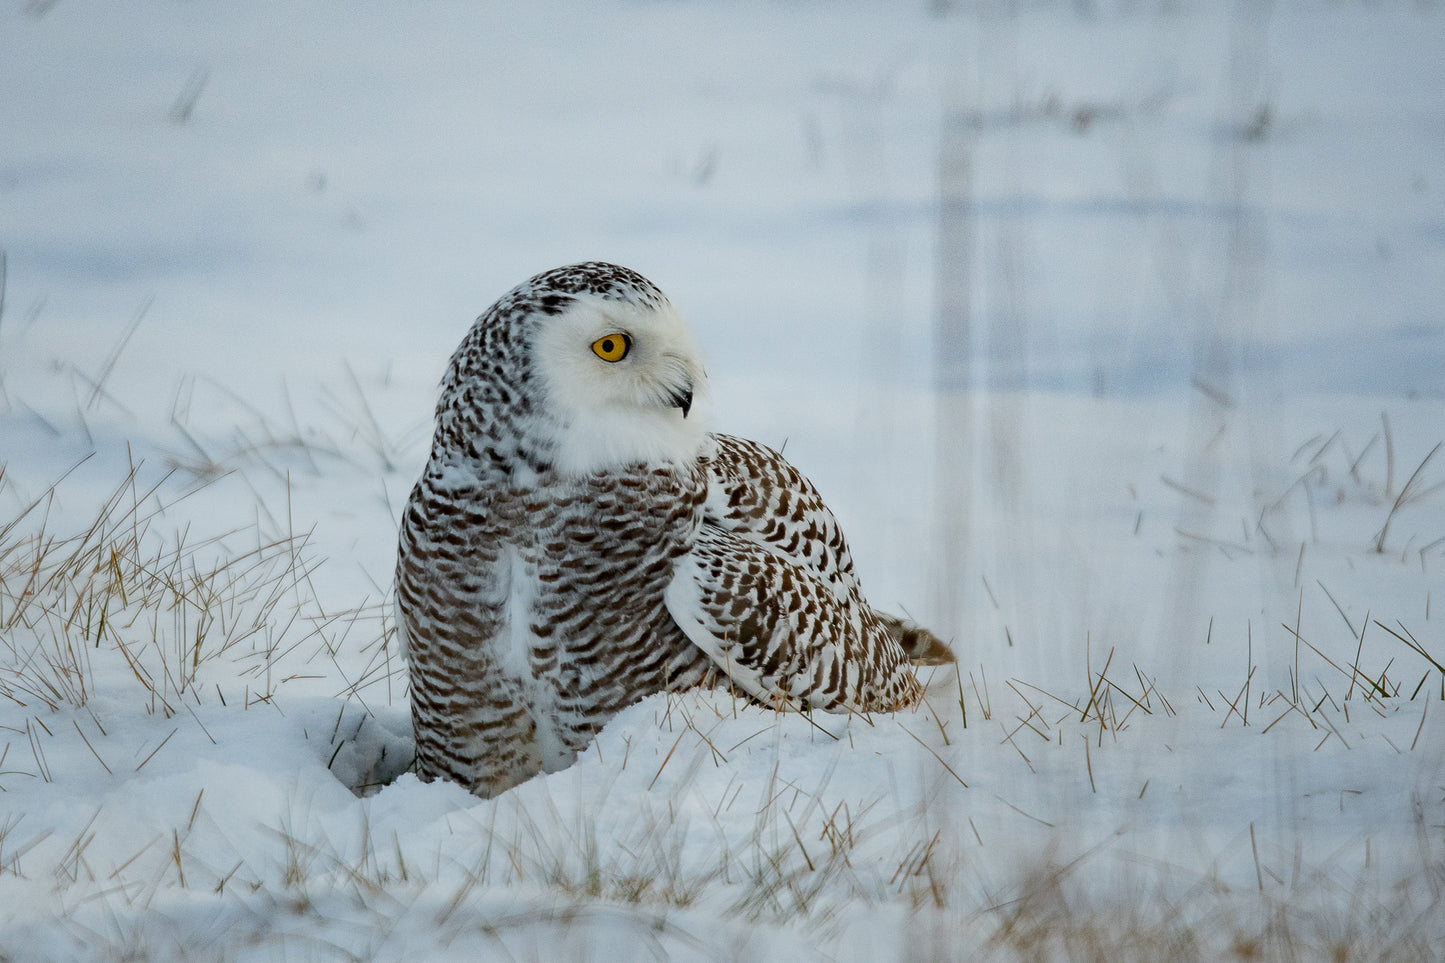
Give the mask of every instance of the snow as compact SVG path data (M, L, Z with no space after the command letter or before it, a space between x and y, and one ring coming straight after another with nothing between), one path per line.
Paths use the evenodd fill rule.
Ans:
M0 8L0 855L0 954L17 958L846 959L1441 955L1445 939L1445 654L1445 374L1445 118L1437 92L1445 17L1435 3L769 3L230 5L66 0ZM782 447L839 514L870 599L951 636L960 669L931 673L928 705L893 717L778 716L721 690L653 697L623 712L573 766L486 801L408 775L410 725L388 602L397 514L424 460L439 373L472 317L535 271L594 256L629 265L658 282L688 317L707 360L715 427Z

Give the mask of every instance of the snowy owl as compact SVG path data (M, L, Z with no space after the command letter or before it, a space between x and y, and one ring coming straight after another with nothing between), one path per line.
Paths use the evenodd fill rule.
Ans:
M611 716L646 695L715 679L769 705L840 712L890 711L916 703L922 692L910 664L951 661L947 647L915 623L871 610L863 597L839 524L809 482L776 452L758 443L707 431L701 414L706 377L687 326L667 298L649 281L624 267L593 261L542 273L509 292L476 321L455 353L443 378L431 455L402 515L396 578L396 630L408 665L418 773L423 779L446 778L491 797L541 771L565 769Z

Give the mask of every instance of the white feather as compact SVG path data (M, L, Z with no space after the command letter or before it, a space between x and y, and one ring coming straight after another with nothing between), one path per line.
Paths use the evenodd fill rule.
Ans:
M515 546L506 544L499 559L498 572L506 582L507 598L505 612L506 630L495 638L491 647L501 671L521 682L527 697L527 710L534 723L534 739L545 771L557 771L571 764L576 754L567 748L558 727L556 716L556 693L554 687L535 675L530 658L537 640L532 627L539 586L536 573Z
M665 302L660 307L582 296L564 312L540 326L533 349L554 429L553 465L565 474L584 475L632 464L693 463L705 440L706 377L687 326L671 305ZM614 364L603 360L592 351L593 341L617 333L627 334L632 346L626 357ZM684 391L691 396L693 407L686 415L675 399Z
M762 672L758 666L740 662L730 655L728 646L720 640L702 609L701 596L704 577L699 561L695 555L686 555L678 561L672 578L664 592L664 601L670 615L689 640L701 650L723 671L730 681L755 698L768 701L773 695L764 684Z
M537 594L535 575L529 569L514 545L505 544L498 562L497 573L505 583L507 598L505 609L506 631L495 638L493 653L501 669L513 677L526 680L531 676L530 656L535 638L531 629L533 610Z
M395 629L395 637L398 647L399 654L404 661L409 661L409 636L403 616L401 598L393 597L393 617Z

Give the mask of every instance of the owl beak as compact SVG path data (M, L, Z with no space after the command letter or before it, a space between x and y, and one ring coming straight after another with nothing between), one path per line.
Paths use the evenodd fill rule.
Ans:
M684 385L674 390L670 397L671 405L682 410L685 419L690 412L693 401L693 389L690 381Z

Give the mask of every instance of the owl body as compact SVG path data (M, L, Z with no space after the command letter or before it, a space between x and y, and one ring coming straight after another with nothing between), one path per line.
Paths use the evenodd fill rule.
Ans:
M477 321L453 356L443 383L431 456L402 516L396 586L397 625L408 665L419 775L456 780L482 796L493 796L538 772L563 769L616 712L649 693L689 687L718 673L747 694L772 704L840 711L892 710L915 702L921 691L908 662L932 636L912 624L873 612L864 599L838 523L807 480L771 449L704 428L705 375L684 322L652 283L624 268L592 261L539 275L506 295Z
M662 596L677 558L692 548L705 489L696 467L664 466L565 480L545 471L529 485L502 487L485 494L464 488L445 495L417 486L402 525L402 555L434 560L426 566L401 566L397 583L399 616L405 631L420 775L456 780L482 795L493 795L541 770L555 771L569 765L608 717L646 694L697 683L709 665L706 655L689 645L665 608ZM628 505L657 501L668 507L660 512L626 512Z

